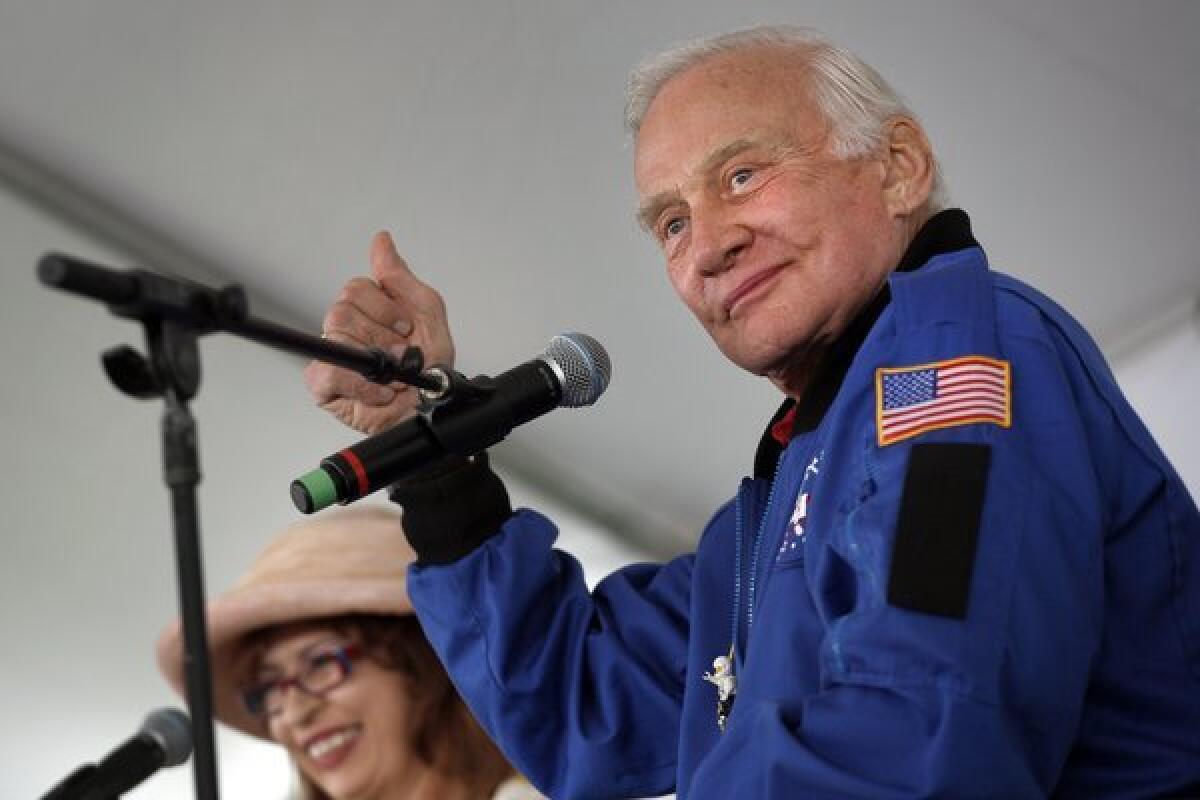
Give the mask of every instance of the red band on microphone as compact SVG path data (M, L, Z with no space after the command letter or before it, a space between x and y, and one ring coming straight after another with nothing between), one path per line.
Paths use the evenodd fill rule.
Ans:
M349 449L345 449L339 453L351 467L355 474L358 485L358 491L360 496L364 496L370 492L370 487L365 467L359 458Z

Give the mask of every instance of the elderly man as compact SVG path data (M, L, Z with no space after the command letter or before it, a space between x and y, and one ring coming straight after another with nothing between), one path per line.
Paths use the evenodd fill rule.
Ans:
M759 444L755 475L716 513L693 555L616 572L589 594L574 560L553 550L554 526L533 511L512 512L504 488L481 455L395 487L419 561L408 586L424 627L471 707L518 767L553 798L639 796L675 790L681 798L1157 796L1194 792L1200 777L1200 516L1183 485L1128 405L1088 335L1054 303L1013 279L991 272L961 210L939 211L940 180L932 149L916 117L869 66L808 30L770 27L726 35L664 54L634 74L629 106L641 220L662 247L672 285L732 363L770 380L787 398ZM454 357L440 297L416 279L382 234L371 252L374 278L352 280L324 321L327 336L390 347L415 342L444 362ZM351 374L312 364L306 378L319 403L364 432L382 429L412 409L411 390L370 386Z

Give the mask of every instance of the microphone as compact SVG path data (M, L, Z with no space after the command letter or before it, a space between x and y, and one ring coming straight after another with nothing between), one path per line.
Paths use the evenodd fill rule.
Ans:
M187 760L193 750L189 718L181 711L169 708L160 708L148 714L137 733L111 752L98 764L89 764L79 768L45 795L41 800L111 800L137 786L161 767L179 765Z
M454 398L431 413L415 417L322 460L318 468L291 482L291 496L296 508L307 515L336 503L347 504L449 455L470 456L502 440L515 427L536 418L560 406L577 407L593 404L607 388L611 374L611 363L605 350L594 338L577 332L556 335L542 355L493 378L477 378L470 382L471 391L467 397Z

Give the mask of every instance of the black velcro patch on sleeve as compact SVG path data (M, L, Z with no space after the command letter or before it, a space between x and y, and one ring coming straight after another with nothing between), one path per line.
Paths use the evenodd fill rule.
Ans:
M888 602L892 605L922 612L962 619L966 612L991 453L990 445L963 443L929 443L915 445L911 449L898 519L888 587Z

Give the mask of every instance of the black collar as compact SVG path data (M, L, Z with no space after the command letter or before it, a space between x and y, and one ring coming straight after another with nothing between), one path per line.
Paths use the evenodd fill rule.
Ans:
M768 479L773 476L776 463L785 443L792 436L814 430L826 414L843 381L852 361L879 316L890 301L890 292L886 283L881 291L858 315L832 347L828 356L818 370L818 377L809 386L800 402L787 398L775 413L761 439L755 456L754 477ZM960 209L949 209L937 213L924 224L913 239L896 267L896 271L913 271L923 266L935 256L979 246L972 233L968 215Z
M936 256L979 246L972 233L969 216L962 209L947 209L936 214L925 223L914 238L897 266L896 271L906 272L918 269Z

